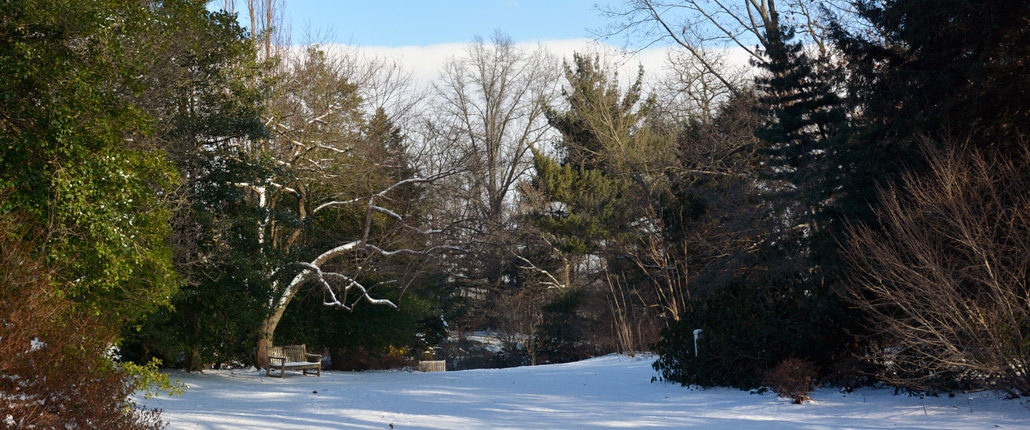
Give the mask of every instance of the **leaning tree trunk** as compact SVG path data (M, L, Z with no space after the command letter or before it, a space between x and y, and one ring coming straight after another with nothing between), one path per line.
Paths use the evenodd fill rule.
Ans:
M351 251L361 245L363 241L353 241L329 250L320 255L310 263L297 262L291 263L305 268L301 272L294 276L279 298L272 302L273 311L263 322L255 350L254 366L258 368L266 368L268 360L268 350L272 345L274 332L286 308L304 282L310 279L318 282L334 300L325 304L335 306L350 310L350 306L337 300L333 289L325 278L331 276L348 280L349 284L342 288L343 295L353 288L360 290L360 298L374 305L382 304L397 309L396 305L388 299L375 299L368 295L368 290L356 281L339 273L323 272L322 267L330 260L338 256Z
M257 342L255 353L254 366L259 369L263 369L267 367L268 357L268 350L273 344L273 338L274 332L286 308L286 306L295 293L296 289L293 289L286 300L279 302L282 304L276 308L273 313L266 318L262 325Z

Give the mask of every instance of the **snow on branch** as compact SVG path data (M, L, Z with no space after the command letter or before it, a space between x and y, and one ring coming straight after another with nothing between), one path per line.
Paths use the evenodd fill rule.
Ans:
M289 302L296 293L298 287L313 273L324 287L328 287L322 274L321 267L333 258L356 248L360 243L360 241L352 241L326 251L317 257L311 263L303 262L296 262L291 264L298 265L306 269L294 276L281 295L276 307L282 307L289 303ZM274 281L273 286L277 286L278 281Z
M335 200L320 204L320 205L313 209L312 214L317 213L323 209L329 208L337 206L341 206L346 205L364 200L364 198L354 198L356 199L342 200Z
M370 209L390 216L398 220L403 222L404 220L402 216L391 210L377 205L370 204L369 207Z
M446 172L426 177L414 177L401 180L370 196L356 198L345 200L334 200L323 203L319 205L312 210L311 214L317 213L324 209L366 201L371 209L388 215L399 220L403 221L403 217L395 212L387 208L375 205L376 198L383 198L390 192L400 186L407 184L432 182L449 175L449 172Z
M400 254L431 255L436 251L443 250L452 250L462 252L470 252L466 249L455 246L447 245L434 246L423 250L399 249L388 251L382 249L372 244L365 244L364 248L374 251L379 254L385 256L391 256Z
M563 289L566 288L566 284L560 281L547 270L537 266L530 260L516 253L512 253L513 256L527 264L529 266L517 266L520 268L526 270L531 270L546 276L550 281L541 282L542 285L546 285L553 288Z
M347 284L343 289L343 300L338 300L336 295L331 288L326 287L332 297L332 301L323 301L326 306L335 306L340 307L349 311L353 309L353 306L363 299L374 305L385 305L398 310L398 305L387 299L376 299L371 297L368 292L367 288L355 280L345 275L334 272L328 272L324 276L337 278ZM347 294L352 288L356 289L360 292L361 296L348 306L346 303Z

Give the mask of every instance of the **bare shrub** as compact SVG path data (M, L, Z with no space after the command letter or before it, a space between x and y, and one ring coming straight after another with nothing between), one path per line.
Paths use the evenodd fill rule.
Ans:
M814 388L816 369L811 362L795 358L788 358L766 373L764 383L772 388L775 393L784 398L792 399L794 404L800 404L811 399L810 393Z
M68 301L59 296L52 280L52 272L32 250L30 245L36 241L24 240L25 234L14 227L10 220L0 220L0 428L87 428L150 429L164 427L157 411L140 411L127 398L136 388L130 376L105 357L107 348L113 343L117 332L100 324L96 318L74 310Z
M954 146L944 151L925 146L930 169L924 177L906 176L899 185L882 190L882 208L877 213L880 228L862 225L851 228L847 256L856 268L850 292L851 301L870 317L871 328L883 344L873 352L873 360L881 366L881 377L887 382L914 389L929 389L955 382L1007 391L1014 395L1030 395L1030 380L1026 372L1030 359L1030 253L1030 149L1014 156L989 156Z
M538 346L534 335L542 322L543 317L542 308L546 292L530 287L515 290L499 292L494 301L493 312L496 316L498 327L501 331L500 336L504 352L513 357L520 355L520 350L524 350L525 354L529 356L529 364L536 364ZM514 361L522 361L520 357Z

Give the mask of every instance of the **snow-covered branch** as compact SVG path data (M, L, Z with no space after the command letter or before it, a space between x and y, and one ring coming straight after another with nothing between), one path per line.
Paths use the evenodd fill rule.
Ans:
M340 206L348 205L357 202L364 200L364 198L354 198L356 199L342 200L335 200L323 203L318 206L312 210L311 214L317 213L324 209Z
M516 258L524 262L528 266L517 266L520 268L526 270L532 270L545 276L551 281L545 281L541 283L550 287L562 289L568 287L564 283L560 281L547 270L537 266L530 260L516 253L512 253Z
M292 264L306 268L296 275L285 288L275 306L277 308L286 306L296 293L298 287L306 281L308 276L312 275L312 269L324 287L327 286L322 276L321 267L327 262L334 258L358 247L361 241L351 241L324 252L309 263L305 262L296 262ZM278 281L273 281L273 287L277 287Z
M448 245L443 245L430 247L424 250L415 250L406 248L387 251L371 244L365 244L364 247L377 253L384 256L391 256L401 254L431 255L435 252L441 250L451 250L461 252L469 252L468 250L460 247Z

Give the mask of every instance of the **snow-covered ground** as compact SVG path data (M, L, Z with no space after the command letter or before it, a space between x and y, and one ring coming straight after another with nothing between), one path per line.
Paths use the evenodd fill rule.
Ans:
M571 429L786 428L832 429L845 428L1030 429L1030 403L1017 400L1003 400L993 393L960 394L953 397L925 398L925 410L919 398L892 394L891 390L864 389L844 395L833 389L819 389L812 402L797 406L772 394L756 395L733 389L698 390L667 383L651 383L653 359L607 356L574 363L504 369L486 369L439 373L419 373L396 371L352 372L323 372L322 378L288 373L285 379L265 377L263 371L206 371L203 375L174 372L171 376L191 386L181 397L137 400L146 406L162 408L173 429L226 429L251 428L300 429L333 428L384 429L468 429Z

